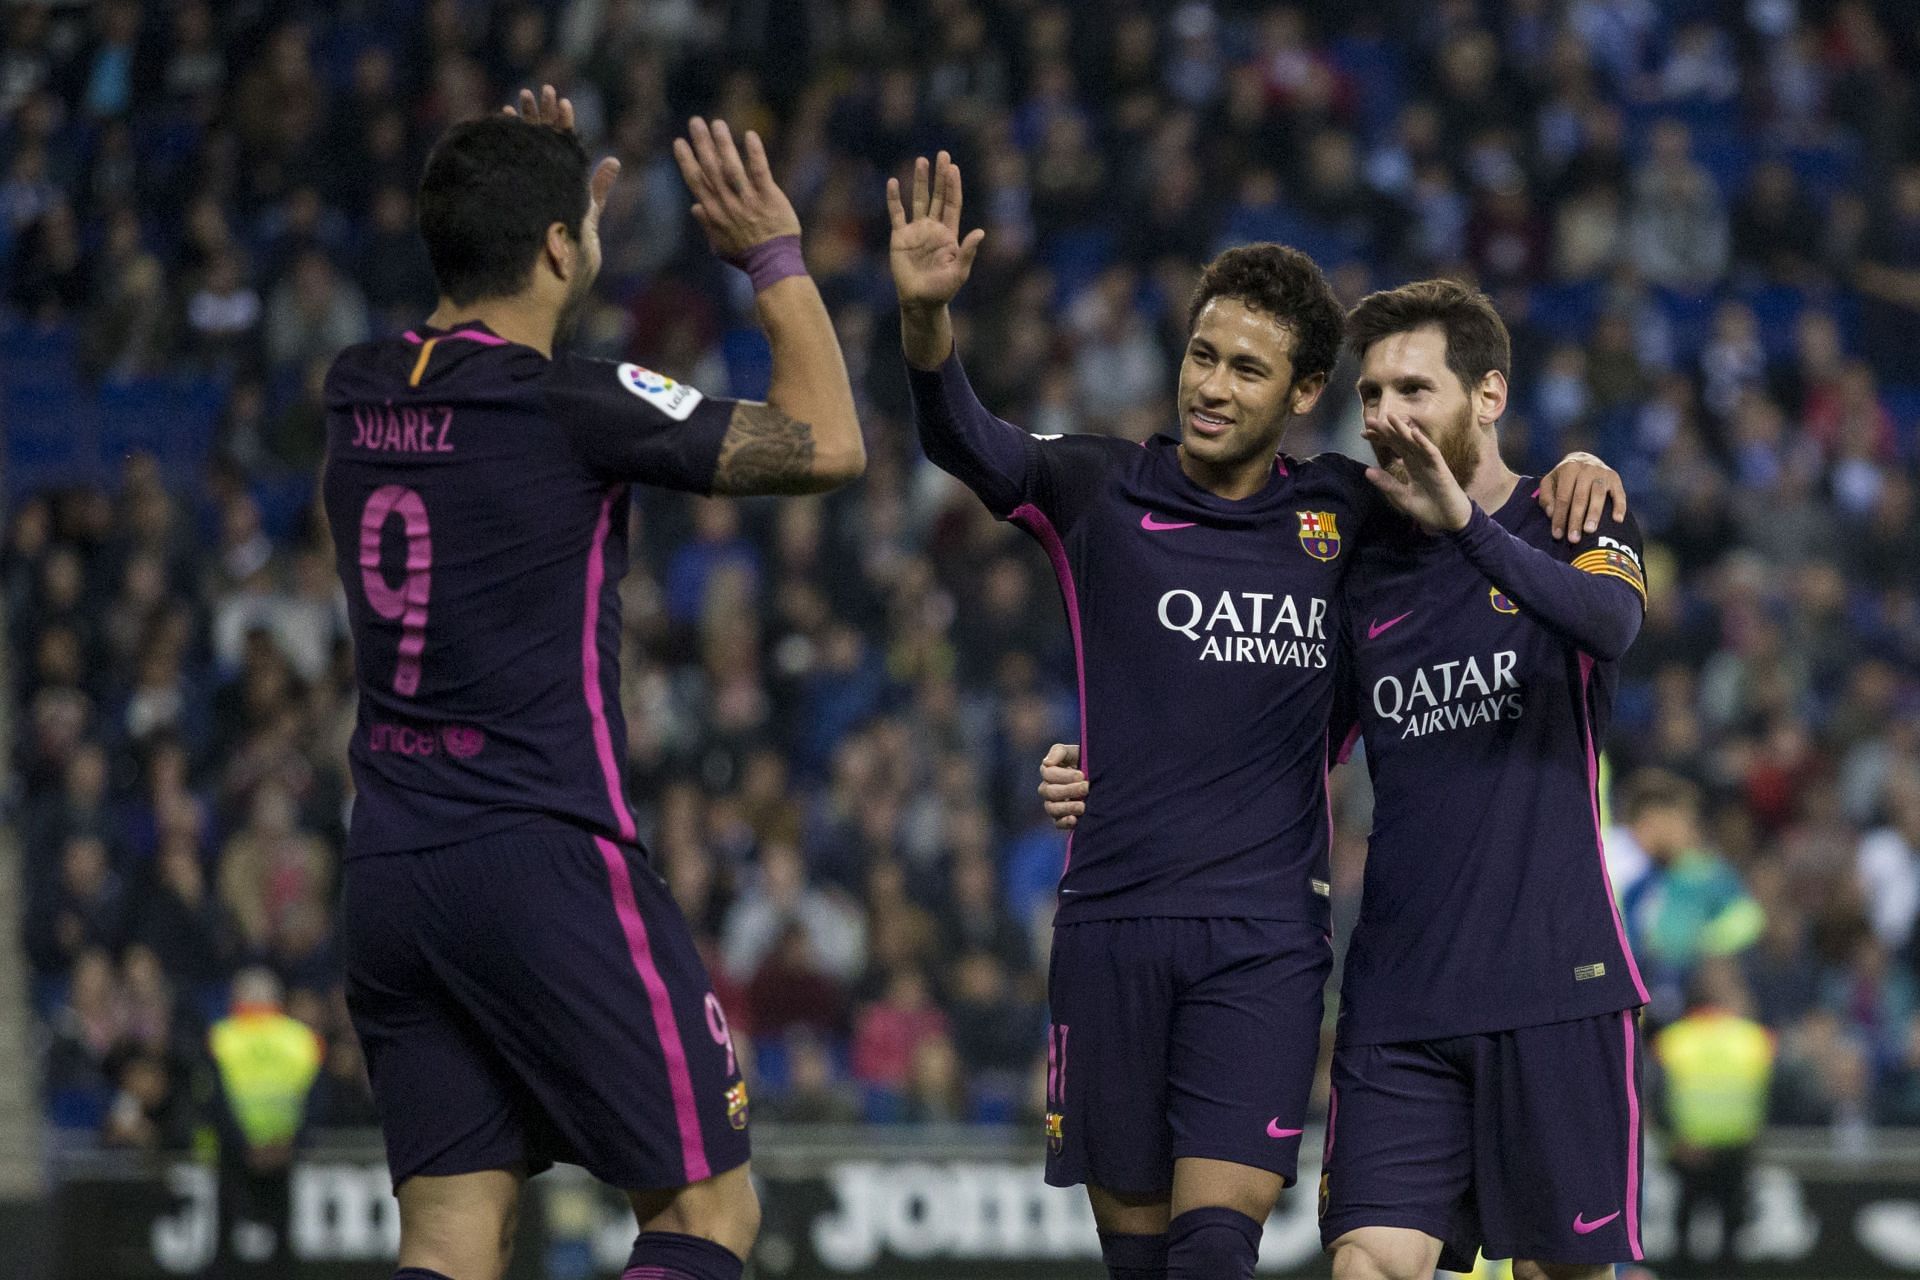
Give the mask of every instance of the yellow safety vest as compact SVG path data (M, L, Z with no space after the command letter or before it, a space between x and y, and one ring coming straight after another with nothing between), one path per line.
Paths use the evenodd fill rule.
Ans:
M210 1031L210 1046L231 1112L250 1145L260 1147L290 1142L298 1132L311 1086L318 1073L323 1049L318 1036L301 1021L277 1011L246 1011L221 1020Z
M1776 1049L1773 1035L1757 1022L1724 1011L1702 1010L1683 1018L1657 1035L1655 1053L1665 1072L1668 1112L1677 1141L1696 1147L1734 1147L1750 1143L1764 1126L1769 1088Z

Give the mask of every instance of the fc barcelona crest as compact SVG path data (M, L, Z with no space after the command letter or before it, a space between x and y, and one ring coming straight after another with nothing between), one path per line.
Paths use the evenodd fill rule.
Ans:
M1300 543L1309 556L1321 561L1330 561L1338 555L1341 546L1335 513L1329 512L1299 511L1298 515L1300 523L1299 535Z
M1497 612L1504 614L1515 614L1519 612L1518 607L1496 587L1489 586L1489 590L1491 607Z
M1063 1123L1065 1118L1059 1112L1048 1112L1045 1116L1045 1132L1050 1151L1057 1155L1062 1152L1064 1145Z
M726 1094L728 1120L731 1127L736 1130L744 1130L748 1124L749 1106L747 1088L744 1081L739 1081L729 1087Z

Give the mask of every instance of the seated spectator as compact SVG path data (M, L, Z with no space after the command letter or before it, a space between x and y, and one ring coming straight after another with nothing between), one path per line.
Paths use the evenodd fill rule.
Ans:
M978 950L962 953L949 970L951 1022L954 1047L970 1079L983 1079L1001 1087L1024 1072L1044 1044L1046 1017L1044 1006L1016 988L1002 959L991 951Z
M110 1099L107 1065L115 1048L121 1044L125 1027L124 1012L111 958L105 950L95 949L82 953L73 966L73 975L65 1002L51 1016L51 1040L46 1063L46 1090L63 1112L74 1107L73 1115L91 1128L96 1122L90 1113L103 1110Z
M915 1048L930 1037L946 1037L948 1026L947 1015L935 1004L924 972L907 966L891 971L881 997L861 1009L856 1018L852 1052L853 1077L868 1085L899 1092L906 1089L913 1074Z
M745 987L748 1023L756 1036L777 1037L798 1026L823 1035L842 1035L846 1028L847 990L821 967L806 929L796 924L786 926Z
M301 369L316 360L329 361L346 347L366 340L371 333L365 300L357 286L342 277L321 251L309 250L301 253L273 292L267 307L265 337L268 358L274 367Z
M728 911L722 933L722 952L725 970L738 982L751 978L787 931L799 931L811 957L827 974L844 983L856 978L866 962L866 929L855 909L838 893L811 887L799 851L789 843L775 841L762 850L757 871Z
M144 1047L132 1046L115 1053L106 1070L115 1091L101 1135L104 1145L148 1152L187 1152L194 1146L197 1124L186 1082L180 1078L178 1068L166 1055Z
M120 946L125 926L126 903L120 879L110 866L106 846L96 835L73 835L66 842L61 852L58 882L46 900L31 912L25 933L29 956L40 976L55 977L67 975L80 955L97 950L109 953Z
M859 1121L861 1114L859 1103L840 1076L828 1048L818 1036L798 1030L787 1037L786 1047L788 1077L784 1088L755 1095L752 1104L754 1118L796 1123L847 1124Z
M196 836L178 831L165 836L149 872L151 881L134 906L130 936L157 956L164 971L185 982L204 986L222 982L229 976L237 956L238 926L229 909L209 891Z
M242 942L252 954L265 954L297 905L321 903L331 887L331 857L318 836L299 828L292 798L282 786L269 782L257 787L246 824L228 842L220 856L219 898L239 925Z

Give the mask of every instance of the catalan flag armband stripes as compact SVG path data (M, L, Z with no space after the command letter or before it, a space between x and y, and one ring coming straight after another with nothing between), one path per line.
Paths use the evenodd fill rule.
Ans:
M1589 574L1615 577L1626 582L1634 588L1645 605L1647 595L1644 574L1639 564L1630 554L1614 549L1601 547L1583 552L1572 561L1573 567Z

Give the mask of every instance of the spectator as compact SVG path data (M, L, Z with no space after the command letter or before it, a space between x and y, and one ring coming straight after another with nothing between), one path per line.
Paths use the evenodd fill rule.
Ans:
M1632 257L1641 274L1654 284L1685 290L1698 290L1723 273L1729 252L1729 230L1723 205L1710 177L1691 157L1692 140L1685 125L1667 119L1654 127L1650 160L1636 180L1631 216Z
M904 1094L915 1071L915 1055L919 1046L928 1039L947 1035L948 1016L934 1004L925 975L917 969L906 967L891 971L881 996L863 1008L856 1017L852 1051L852 1071L855 1078L872 1087Z
M302 368L316 361L329 361L348 345L367 340L371 331L364 298L355 284L341 278L323 253L311 249L301 253L269 299L265 333L268 357L275 366Z
M35 910L28 921L27 947L37 972L45 977L67 976L80 956L98 950L113 952L121 943L124 926L125 904L120 880L112 869L105 843L95 835L75 834L66 839L60 851L59 878L47 901Z
M721 942L725 970L737 981L751 979L788 931L797 931L811 956L825 972L847 982L857 976L865 962L864 927L856 913L833 892L809 887L804 859L790 843L774 842L762 849L758 873L727 914Z
M1683 778L1647 769L1623 781L1617 802L1624 824L1649 861L1643 876L1622 890L1622 908L1634 951L1652 985L1654 1017L1668 1020L1681 1011L1685 988L1703 957L1738 955L1759 939L1765 927L1765 914L1744 888L1736 871L1701 841L1698 790Z

